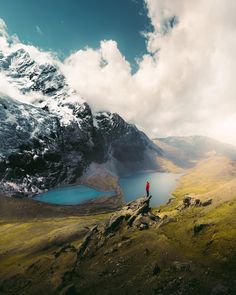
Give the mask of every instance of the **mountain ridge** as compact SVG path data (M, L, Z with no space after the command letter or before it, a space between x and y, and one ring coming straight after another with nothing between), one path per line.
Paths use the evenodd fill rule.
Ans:
M1 155L0 174L1 180L0 185L1 191L16 195L27 195L31 196L53 187L76 183L78 178L82 175L92 162L104 163L108 169L117 174L134 171L141 169L157 169L158 167L154 157L161 154L161 149L154 145L150 139L133 125L126 122L117 114L108 112L101 112L93 113L86 101L80 97L78 93L69 87L64 76L56 66L45 63L40 64L31 58L29 53L25 49L20 49L7 55L0 53L0 71L6 78L18 91L20 100L26 99L25 103L19 102L16 97L12 98L1 96L0 101L1 111L0 122L1 145L0 150ZM14 141L14 146L10 140Z

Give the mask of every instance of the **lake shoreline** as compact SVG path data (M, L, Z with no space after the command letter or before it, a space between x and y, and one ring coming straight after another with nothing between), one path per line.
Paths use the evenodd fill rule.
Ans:
M106 177L99 175L94 175L90 178L86 178L74 185L61 187L48 191L48 193L34 197L35 200L51 204L65 205L68 206L99 204L108 201L111 197L115 198L119 198L121 204L132 201L138 198L146 195L145 186L147 180L150 180L151 186L150 195L152 195L152 206L154 207L168 202L169 198L173 197L172 193L178 184L178 181L182 174L159 172L150 170L146 171L141 171L118 178L110 175L106 175Z
M39 201L34 197L39 195L37 194L33 197L12 197L4 195L4 200L3 195L2 193L0 197L1 198L0 203L1 203L0 214L1 217L11 218L15 215L16 219L29 218L48 218L60 216L64 217L69 216L81 216L105 213L113 212L120 209L125 203L130 202L124 196L124 194L119 184L120 178L117 177L116 187L116 191L114 196L102 196L98 198L93 198L80 203L76 205L70 204L61 205L59 204L52 204ZM166 199L161 202L160 204L156 205L150 204L154 208L158 206L158 205L165 204L173 197L172 192L176 189L173 189ZM99 187L90 181L87 185L91 188L94 188L101 191L101 184L104 182L101 182ZM78 182L72 185L59 186L53 189L54 190L67 187L74 187L82 184ZM178 174L179 176L177 181L175 187L177 187L181 178L184 174ZM146 195L140 193L134 197L137 198ZM139 171L137 174L141 175L147 171ZM151 196L152 194L154 199L155 197L151 190ZM153 171L148 171L151 173L156 173ZM166 173L166 175L170 175L170 173ZM23 211L21 213L20 207ZM16 209L10 209L16 207ZM17 211L14 214L13 211ZM161 172L156 172L157 173L163 173Z

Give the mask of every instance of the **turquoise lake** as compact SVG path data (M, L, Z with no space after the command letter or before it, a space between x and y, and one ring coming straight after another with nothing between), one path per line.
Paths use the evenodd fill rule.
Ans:
M40 195L36 196L34 199L44 202L49 203L64 205L74 205L96 198L103 196L110 196L114 195L114 192L102 192L84 185L81 185L77 186L73 186L60 188L52 190Z
M155 206L157 205L166 203L171 196L171 193L175 188L177 184L177 181L181 175L179 174L170 173L150 172L141 172L139 173L133 174L129 176L123 177L120 179L119 183L125 196L125 201L128 202L136 199L137 198L142 197L146 195L146 189L145 191L146 182L149 181L150 183L150 195L152 195L151 206Z
M151 204L153 206L160 204L164 204L171 197L171 193L177 185L177 181L181 174L166 173L154 172L142 172L123 177L119 180L119 184L124 194L125 200L127 202L146 195L145 189L146 181L149 181L151 186L150 189L150 195L152 195ZM82 185L77 186L73 186L60 188L52 190L40 195L36 196L35 199L43 202L64 205L75 205L96 198L103 196L112 196L116 193L112 192L104 192Z

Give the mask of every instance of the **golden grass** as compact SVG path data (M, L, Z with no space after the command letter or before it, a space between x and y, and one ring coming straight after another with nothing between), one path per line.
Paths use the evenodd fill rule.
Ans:
M174 164L174 163L167 159L162 157L157 157L156 160L158 164L159 165L160 165L163 170L163 171L167 172L176 173L181 173L185 172L185 169L182 168Z
M218 190L221 186L233 180L236 176L236 164L227 158L223 156L213 156L199 162L195 167L191 169L181 178L180 183L176 190L173 193L174 197L181 198L186 194L196 194L200 195L201 194L208 193L214 190Z

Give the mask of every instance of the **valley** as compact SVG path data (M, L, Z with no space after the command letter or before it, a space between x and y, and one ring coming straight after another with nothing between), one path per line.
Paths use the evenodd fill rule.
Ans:
M236 260L235 250L236 240L236 233L235 214L236 208L235 163L223 156L214 155L201 161L182 176L178 185L173 194L175 198L168 204L156 207L142 212L150 212L156 216L156 221L148 221L147 217L135 217L133 225L128 225L125 217L116 223L114 216L121 214L134 214L128 212L126 207L120 211L116 209L115 213L92 214L82 217L68 212L68 217L50 215L50 220L46 217L39 218L27 217L17 219L6 217L2 218L0 227L1 235L1 265L0 294L39 294L46 289L48 294L114 294L136 294L145 292L145 294L210 294L233 294L236 290L235 272ZM108 237L104 236L104 229L110 224L112 219L114 223L110 230ZM140 222L149 224L147 229L139 230ZM3 231L7 231L6 237Z
M236 271L236 147L205 136L178 136L151 139L134 125L126 121L118 114L106 110L96 111L71 87L57 64L35 59L33 55L24 48L0 52L0 72L18 95L11 96L0 94L0 295L80 295L93 294L202 295L232 295L236 293L235 275ZM36 201L38 195L60 191L59 200L53 204ZM151 197L145 197L145 181L151 180ZM72 198L70 192L79 187L87 190L78 205L78 198L82 192L78 189ZM116 192L111 197L107 192Z

